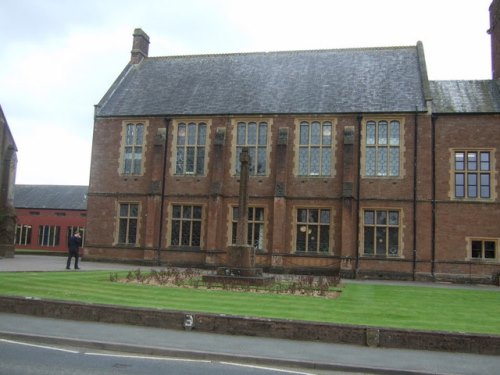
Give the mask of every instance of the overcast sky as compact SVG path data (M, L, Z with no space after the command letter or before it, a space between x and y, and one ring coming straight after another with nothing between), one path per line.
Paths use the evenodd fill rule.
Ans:
M140 27L150 36L149 56L267 51L415 45L419 40L423 42L429 77L433 80L460 79L491 79L491 62L488 8L492 0L189 0L2 0L0 7L0 102L18 147L18 167L16 184L56 184L87 185L89 178L94 106L101 98L130 59L133 29Z

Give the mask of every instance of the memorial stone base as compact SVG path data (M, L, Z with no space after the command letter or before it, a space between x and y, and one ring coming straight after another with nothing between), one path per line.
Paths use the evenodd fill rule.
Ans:
M255 268L255 250L253 247L245 245L234 245L229 247L228 248L228 259L227 266L218 268L216 274L212 275L203 275L203 281L206 282L239 285L251 285L262 286L271 285L275 280L273 276L264 276L261 268Z

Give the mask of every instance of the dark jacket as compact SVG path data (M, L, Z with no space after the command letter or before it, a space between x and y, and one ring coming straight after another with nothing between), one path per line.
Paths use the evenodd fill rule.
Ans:
M81 245L81 238L74 235L70 237L68 243L68 247L70 252L78 252L78 250Z

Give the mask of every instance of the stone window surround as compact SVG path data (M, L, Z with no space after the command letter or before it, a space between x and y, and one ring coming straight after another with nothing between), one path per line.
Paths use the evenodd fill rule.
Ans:
M371 116L363 117L362 121L361 140L362 143L361 148L361 178L366 179L403 179L405 176L405 166L406 160L404 156L406 149L404 140L405 140L405 116L386 116L382 115L380 116ZM400 125L400 142L399 146L400 150L400 156L399 167L400 171L399 176L370 176L366 175L366 131L367 123L374 120L377 124L380 121L387 121L389 125L391 121L399 121Z
M122 121L120 137L121 141L118 171L118 175L123 177L138 176L143 176L146 171L146 160L148 153L148 144L147 139L149 128L149 120L143 119L135 119L131 120L124 120ZM127 132L127 125L130 124L143 124L144 128L142 150L141 170L141 174L128 174L124 173L125 161L124 163Z

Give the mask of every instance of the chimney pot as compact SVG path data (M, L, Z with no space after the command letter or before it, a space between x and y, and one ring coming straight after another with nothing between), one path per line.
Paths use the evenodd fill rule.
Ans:
M131 63L136 64L140 63L143 59L148 57L149 43L149 36L140 28L135 28L133 35L133 44L131 54Z

